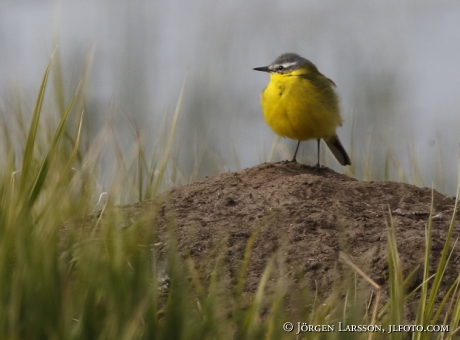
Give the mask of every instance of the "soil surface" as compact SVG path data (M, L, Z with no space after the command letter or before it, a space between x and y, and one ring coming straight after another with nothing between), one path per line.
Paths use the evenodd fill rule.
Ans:
M215 263L216 251L222 250L229 285L234 284L241 266L246 246L251 236L257 232L252 249L244 291L249 294L256 291L263 272L270 258L278 254L278 269L286 279L286 283L294 290L307 286L325 299L340 279L345 267L350 268L339 256L339 250L348 255L350 260L374 281L383 288L383 300L386 293L389 274L387 255L388 230L391 224L395 228L399 255L405 278L420 264L409 283L408 289L413 289L421 283L425 248L425 231L429 218L431 202L433 197L433 228L431 242L432 255L430 273L434 273L444 244L453 212L455 200L430 189L401 183L378 181L362 182L337 173L327 168L318 169L296 163L280 162L261 165L233 173L227 173L198 182L174 188L155 199L122 208L129 218L136 218L140 213L154 209L160 212L153 222L163 228L171 220L175 226L180 250L184 258L191 258L211 273ZM454 251L442 285L442 291L446 291L459 275L460 253L457 247ZM453 235L453 241L460 236L458 220ZM159 253L163 251L164 240L160 234ZM361 280L361 285L371 290L373 286ZM412 311L408 311L407 318L411 318Z

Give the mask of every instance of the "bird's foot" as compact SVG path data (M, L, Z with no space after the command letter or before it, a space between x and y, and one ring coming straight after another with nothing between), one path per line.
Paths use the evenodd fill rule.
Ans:
M320 164L318 162L315 166L315 172L319 174L321 172L321 168L322 169Z

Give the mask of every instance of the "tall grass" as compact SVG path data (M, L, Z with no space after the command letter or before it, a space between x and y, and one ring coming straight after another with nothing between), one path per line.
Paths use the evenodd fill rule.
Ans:
M223 262L226 240L213 253L214 266L210 277L204 277L201 266L188 259L180 259L174 234L174 221L170 220L167 232L160 232L152 222L157 212L153 208L149 215L129 219L111 203L127 193L139 200L153 197L178 177L179 169L170 170L176 126L181 106L182 91L163 148L157 148L150 160L143 147L139 129L131 122L135 143L135 156L125 155L116 142L112 144L119 170L108 191L108 202L98 214L93 212L95 200L101 193L97 184L98 162L104 141L113 140L104 129L89 148L81 148L85 103L86 75L90 67L91 55L88 59L82 79L69 100L65 101L58 49L47 65L30 118L21 108L13 108L13 121L3 118L2 130L5 159L0 170L0 339L307 339L385 339L388 335L376 333L302 333L296 336L298 321L314 325L361 324L378 324L403 323L402 312L406 299L415 293L405 291L407 278L403 278L391 218L388 228L390 300L384 305L379 304L381 289L343 254L342 259L351 269L344 283L338 284L330 296L323 300L306 289L295 293L290 291L285 279L281 251L270 257L255 294L244 293L247 271L256 234L249 238L240 270L232 289L228 289ZM433 323L450 325L450 332L435 335L440 339L454 338L460 317L459 278L440 302L436 303L441 282L451 255L451 238L454 222L453 216L448 237L436 273L429 272L432 215L428 222L424 280L418 291L420 296L416 323L423 325ZM375 290L369 297L357 289L357 282L362 276ZM55 105L47 101L48 80L53 72ZM300 314L293 314L284 307L287 299L302 307ZM294 330L288 333L281 328L286 321L293 322ZM433 333L414 333L413 339L431 338ZM45 124L44 117L55 117L56 125ZM161 255L156 249L163 246L167 253ZM401 334L393 334L393 338L401 338ZM17 138L25 137L25 144Z

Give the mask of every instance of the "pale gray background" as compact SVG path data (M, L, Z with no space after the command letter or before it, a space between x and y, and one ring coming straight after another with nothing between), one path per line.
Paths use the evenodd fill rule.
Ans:
M20 88L32 106L45 68L55 44L59 42L68 97L75 89L87 54L94 46L95 56L88 91L87 122L88 136L96 134L107 115L121 111L130 116L142 130L146 147L153 143L165 115L172 116L185 77L185 93L179 126L179 162L185 174L190 170L199 148L206 146L207 152L201 161L200 176L215 174L216 160L227 170L249 167L266 160L275 136L263 120L259 105L259 93L268 81L268 75L252 71L253 67L268 65L282 52L296 52L314 62L322 72L336 82L342 101L344 126L337 131L345 147L350 150L352 127L357 178L361 180L366 159L372 158L374 179L382 179L385 153L390 150L397 156L407 177L411 179L410 149L419 161L424 185L431 187L432 181L438 189L451 195L455 195L460 125L460 2L456 0L427 1L419 0L364 1L360 0L218 1L213 0L125 1L24 1L0 0L0 100L5 100L15 88ZM315 164L315 142L302 144L301 162ZM119 136L127 145L133 142L132 136L127 130ZM327 164L336 170L344 171L328 154ZM295 142L282 140L293 151ZM392 166L392 179L399 179Z

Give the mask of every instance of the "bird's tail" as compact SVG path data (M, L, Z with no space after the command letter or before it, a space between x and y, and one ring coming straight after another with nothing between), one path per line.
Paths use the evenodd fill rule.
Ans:
M349 157L347 153L341 143L337 135L336 135L325 141L328 147L334 156L340 164L344 166L348 165L352 165Z

